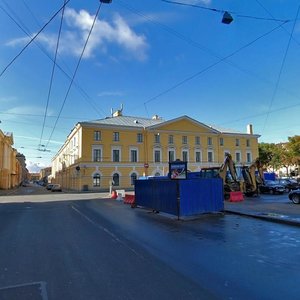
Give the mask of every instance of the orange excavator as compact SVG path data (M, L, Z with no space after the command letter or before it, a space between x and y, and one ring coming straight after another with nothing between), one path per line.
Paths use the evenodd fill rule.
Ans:
M200 177L203 178L218 178L218 177L223 179L224 191L224 196L225 200L226 200L230 199L232 191L233 192L241 192L241 187L240 183L237 179L236 169L230 153L225 153L225 158L223 164L219 167L214 167L202 168L200 172ZM242 200L242 193L240 193L239 196L240 200Z
M243 188L243 192L244 192L246 196L258 196L259 192L259 185L264 184L264 180L263 169L261 163L257 157L256 161L255 159L250 166L243 166L241 170L244 181Z

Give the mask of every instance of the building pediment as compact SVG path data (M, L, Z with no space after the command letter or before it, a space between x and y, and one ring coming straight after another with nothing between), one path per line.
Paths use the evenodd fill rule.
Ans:
M148 127L149 130L153 129L153 130L174 131L174 132L178 131L183 132L181 131L195 133L200 134L198 133L213 134L217 134L220 132L205 124L195 120L187 116L183 116L178 118L177 118L152 126Z

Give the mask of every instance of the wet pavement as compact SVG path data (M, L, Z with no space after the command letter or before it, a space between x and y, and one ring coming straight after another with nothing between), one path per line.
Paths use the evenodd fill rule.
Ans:
M262 194L257 197L245 197L243 201L235 202L225 201L224 208L225 213L257 218L269 221L287 224L291 225L300 226L300 205L293 204L288 198L288 194L274 195ZM82 199L108 198L111 196L107 193L72 193L66 192L56 194L46 191L44 187L35 187L32 190L38 193L49 194L51 195L51 201L56 200L55 198L63 198L63 200L68 200L71 193L73 196L73 200ZM9 190L0 190L0 204L5 196L15 196L14 201L21 202L24 195L24 201L28 201L26 196L30 197L33 191L27 188L29 187L21 187Z

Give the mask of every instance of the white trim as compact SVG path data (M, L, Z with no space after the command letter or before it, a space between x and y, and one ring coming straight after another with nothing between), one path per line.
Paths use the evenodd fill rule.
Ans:
M162 163L162 149L159 147L154 147L153 150L153 161L155 164L158 163ZM160 161L158 162L155 161L155 151L159 151L160 153Z
M92 162L102 162L103 158L103 146L101 145L92 145ZM100 160L101 161L95 161L94 158L94 150L99 150L101 151Z
M189 154L189 149L185 148L181 150L181 157L182 161L184 161L183 158L183 153L186 152L187 154L187 158L186 162L189 162L190 152Z
M203 157L202 150L200 149L195 149L194 152L194 162L197 163L202 163L203 159ZM196 153L199 152L200 154L200 160L201 161L197 162L196 157Z
M174 162L176 159L176 149L173 147L168 147L167 158L169 161L169 152L173 152L174 154Z
M129 160L127 161L134 163L138 163L139 161L139 149L138 147L130 146L129 149ZM136 162L132 162L131 159L131 151L136 151L137 153L137 160Z
M212 149L208 149L207 152L207 162L210 163L214 163L214 150ZM209 161L209 157L208 153L212 153L212 161Z
M111 149L111 162L114 163L122 162L122 155L121 146L112 146ZM115 150L119 150L119 160L118 162L113 160L113 151Z
M241 163L242 161L242 154L241 150L236 150L235 153L235 162L237 163ZM239 154L240 158L239 162L238 160L237 162L237 154Z
M253 159L252 155L252 151L248 151L250 150L246 151L246 160L245 158L246 162L247 163L252 163ZM247 160L248 156L249 153L250 157L250 160L249 161Z

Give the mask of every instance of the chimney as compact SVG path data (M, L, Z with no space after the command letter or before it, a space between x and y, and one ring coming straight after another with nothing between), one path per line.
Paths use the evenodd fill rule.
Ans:
M247 134L249 134L253 135L253 128L252 124L248 124L247 127Z

